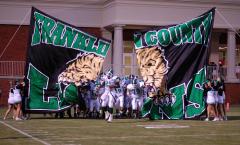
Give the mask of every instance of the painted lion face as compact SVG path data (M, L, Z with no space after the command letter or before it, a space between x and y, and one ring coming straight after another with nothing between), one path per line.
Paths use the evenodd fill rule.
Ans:
M149 48L145 48L136 50L137 56L137 60L140 67L140 71L143 77L144 82L148 85L153 85L161 90L165 90L166 86L166 78L165 74L167 74L168 70L167 62L164 57L163 52L162 50L157 47L151 47Z
M74 61L71 61L65 71L64 71L59 75L58 80L60 82L62 82L66 84L73 83L77 86L81 85L81 84L90 80L95 80L99 74L100 70L101 70L104 59L93 54L83 54L75 59Z

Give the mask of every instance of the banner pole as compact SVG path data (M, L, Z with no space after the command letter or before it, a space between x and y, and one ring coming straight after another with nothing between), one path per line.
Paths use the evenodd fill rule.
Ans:
M227 20L218 10L217 8L216 10L219 15L230 28L240 37L240 35L234 28Z

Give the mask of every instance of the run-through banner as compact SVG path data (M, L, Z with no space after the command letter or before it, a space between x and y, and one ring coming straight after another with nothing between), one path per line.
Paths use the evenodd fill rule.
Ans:
M149 115L153 119L159 119L164 118L173 119L192 118L199 115L204 111L205 107L203 96L203 84L206 78L206 67L208 60L210 40L214 21L215 7L209 11L187 22L175 25L141 31L134 34L134 41L138 64L139 65L141 74L146 85L154 86L154 87L161 92L157 98L148 98L142 110L143 116Z
M110 41L100 38L83 31L75 26L66 23L44 13L32 7L30 27L30 34L28 47L25 77L25 83L28 89L28 93L25 95L26 105L25 107L27 111L59 111L67 108L72 104L78 102L78 86L80 86L84 83L91 80L95 80L99 74L104 60L110 47L111 43Z

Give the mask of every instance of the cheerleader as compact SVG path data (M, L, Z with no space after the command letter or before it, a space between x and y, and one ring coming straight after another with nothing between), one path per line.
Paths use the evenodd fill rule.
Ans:
M15 120L23 120L20 118L21 112L21 105L22 97L21 99L20 89L21 87L19 82L17 80L15 83L15 88L13 89L14 95L14 103L17 108L16 116Z
M11 110L13 110L13 118L15 118L16 112L14 106L14 95L13 88L11 88L9 92L8 103L8 109L5 114L4 119L5 121L7 117Z
M206 117L205 121L209 121L209 120L211 113L213 114L214 118L213 122L214 121L217 121L218 120L216 116L215 107L215 93L211 82L209 80L208 84L207 93L207 100L206 98L207 106L207 119Z
M218 108L217 108L219 112L220 118L218 119L223 120L227 120L227 118L225 108L225 104L224 106L225 102L225 87L223 79L222 80L219 76L217 79L218 93L218 100L219 98L218 103Z

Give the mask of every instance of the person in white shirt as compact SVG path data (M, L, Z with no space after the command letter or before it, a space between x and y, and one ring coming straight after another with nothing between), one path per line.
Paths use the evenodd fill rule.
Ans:
M15 103L14 99L14 95L13 88L10 88L8 100L8 108L5 114L3 119L6 120L8 115L10 112L11 111L13 111L13 120L15 118L16 112L15 108L14 107L14 103Z
M105 120L108 122L112 122L113 118L113 107L115 100L115 93L114 95L115 90L114 81L113 77L111 73L109 73L101 78L104 80L105 86L104 92L101 96L101 104L102 110L105 115Z
M216 115L215 106L215 102L216 104L215 99L215 93L211 82L209 81L207 84L207 88L205 88L207 93L206 104L207 102L207 119L206 117L205 121L209 121L211 119L209 119L211 114L212 114L214 118L213 121L218 121L218 119Z

